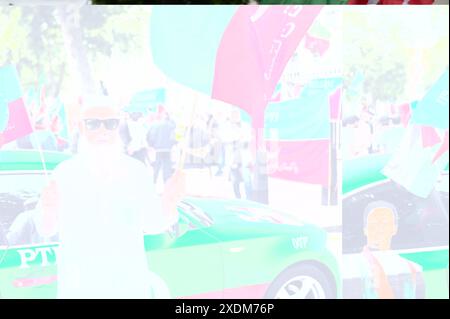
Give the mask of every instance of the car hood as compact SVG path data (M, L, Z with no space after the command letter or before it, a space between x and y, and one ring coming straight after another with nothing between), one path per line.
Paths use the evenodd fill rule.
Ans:
M276 210L266 205L246 200L213 199L197 198L188 198L187 202L201 210L209 216L211 220L211 225L205 228L209 233L222 241L253 239L264 237L277 237L281 236L295 238L301 236L320 238L317 242L325 242L326 232L318 226L301 222L301 221L291 216Z

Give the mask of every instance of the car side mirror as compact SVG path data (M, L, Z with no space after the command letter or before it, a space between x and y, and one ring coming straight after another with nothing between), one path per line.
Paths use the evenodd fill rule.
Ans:
M169 231L169 234L172 239L177 239L184 235L189 229L189 227L186 223L182 223L178 222L179 223L174 224Z

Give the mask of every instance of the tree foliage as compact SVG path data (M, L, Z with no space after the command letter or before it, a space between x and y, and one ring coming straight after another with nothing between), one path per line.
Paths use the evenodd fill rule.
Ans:
M429 7L417 12L415 8L384 10L373 10L351 9L344 12L343 45L343 57L345 76L345 82L348 88L358 74L364 78L362 94L353 96L356 98L374 104L378 102L390 103L409 102L413 99L420 98L422 92L411 92L406 89L410 82L417 82L416 86L418 91L426 90L436 79L448 64L448 30L437 26L448 25L448 13Z
M22 7L10 7L0 8L0 65L11 64L16 65L24 88L38 87L45 84L49 95L58 95L69 82L65 81L69 78L68 57L71 53L65 44L61 26L55 17L55 9L37 6L24 6ZM81 32L81 44L86 50L90 64L95 67L97 61L111 57L114 52L128 52L142 48L145 44L142 40L148 24L149 11L136 7L124 7L86 6L79 9L77 19Z

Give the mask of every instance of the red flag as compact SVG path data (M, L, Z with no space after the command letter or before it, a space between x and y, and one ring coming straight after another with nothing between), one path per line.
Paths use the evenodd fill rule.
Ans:
M429 5L434 3L434 0L409 0L408 3L408 4L415 5Z
M38 120L43 117L46 116L47 110L47 109L46 90L44 84L41 88L40 97L39 114L38 112L37 120Z
M253 118L254 127L262 127L265 109L288 61L320 11L322 6L241 6L233 17L223 35L217 54L215 68L212 97L240 107L249 113Z
M50 129L56 136L58 133L61 129L61 121L58 115L56 114L53 118L50 123Z
M32 132L32 128L28 114L24 103L22 90L16 68L10 64L6 66L0 67L0 108L2 108L0 114L0 147L4 144L11 142Z
M329 41L325 39L318 38L311 36L308 34L306 34L305 39L305 48L312 52L315 55L322 56L328 49L330 45Z
M401 122L405 128L408 124L412 114L410 105L409 103L405 103L398 106L399 110Z
M444 137L443 144L442 142L441 146L434 157L432 161L432 163L436 163L434 162L439 159L439 157L449 150L449 132L447 129L444 135Z
M429 147L431 147L439 143L441 140L434 127L428 126L422 126L421 130L422 132L422 144L424 148Z
M335 92L331 94L329 98L330 110L330 119L334 121L336 121L340 118L341 110L341 95L342 87L338 87L335 91Z
M1 131L0 145L8 143L26 135L30 134L33 130L22 98L21 98L8 104L9 115L8 122L6 129L2 133Z
M273 103L280 102L281 102L281 97L282 85L279 83L276 87L269 102Z
M295 181L301 181L305 183L324 185L328 185L329 163L329 145L330 141L326 138L321 140L285 141L267 141L266 144L268 150L269 158L268 168L270 176L277 178Z

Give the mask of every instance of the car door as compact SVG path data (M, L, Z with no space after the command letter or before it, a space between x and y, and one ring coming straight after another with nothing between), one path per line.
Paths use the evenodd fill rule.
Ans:
M221 298L223 294L223 283L224 279L223 260L219 241L208 233L208 228L213 227L213 221L203 212L188 203L184 203L179 206L180 217L179 222L176 226L179 231L172 231L162 234L145 236L145 243L150 270L160 277L168 288L172 298Z
M30 172L11 172L0 174L0 296L6 298L54 298L56 294L56 257L57 245L56 238L41 238L35 229L34 218L37 212L35 208L40 191L45 180L43 174Z
M58 244L56 238L45 239L38 236L33 225L33 214L37 213L35 208L41 189L45 182L45 177L39 172L11 172L0 174L0 297L9 298L56 298L56 261ZM179 233L171 232L154 235L145 235L144 239L150 270L160 278L169 289L172 297L202 296L207 298L222 297L223 283L223 266L221 252L218 241L213 237L208 235L207 228L211 226L211 219L207 223L203 214L194 211L194 207L184 205L180 209Z

